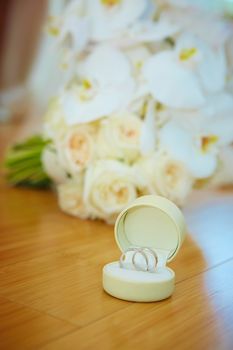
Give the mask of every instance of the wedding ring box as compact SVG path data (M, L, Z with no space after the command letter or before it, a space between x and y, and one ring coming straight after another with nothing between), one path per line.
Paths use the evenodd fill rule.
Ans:
M175 273L171 268L167 267L167 263L174 259L178 252L181 246L185 236L185 225L182 213L176 205L167 199L163 197L152 195L138 197L131 205L121 212L117 219L115 226L115 239L117 244L123 255L122 260L109 263L103 267L103 288L110 295L120 299L139 302L149 302L162 300L171 296L174 290L175 282Z

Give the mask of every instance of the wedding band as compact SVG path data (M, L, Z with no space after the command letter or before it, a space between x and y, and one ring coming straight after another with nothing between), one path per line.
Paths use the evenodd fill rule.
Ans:
M119 262L120 267L123 268L124 268L124 263L126 256L127 253L130 252L134 252L133 256L132 257L132 263L135 269L139 271L148 271L152 272L149 265L149 261L146 252L152 255L154 259L154 268L155 270L158 262L158 258L157 255L154 251L154 250L148 247L138 247L140 248L134 247L129 247L121 256ZM146 268L144 268L140 265L136 263L136 258L137 254L141 254L145 260Z
M121 268L124 268L124 261L126 257L126 254L131 251L132 251L136 252L137 250L137 248L131 247L133 248L129 248L124 252L123 252L120 258L119 263Z
M156 269L158 262L158 257L154 250L148 247L144 247L143 246L142 251L146 251L152 255L154 259L154 269ZM149 263L148 265L148 272L149 270Z
M147 256L144 252L143 249L138 249L138 251L137 249L133 255L132 260L133 266L134 266L136 270L141 271L148 271L149 267L149 262ZM141 254L144 257L146 265L146 269L144 269L139 265L137 265L136 260L135 262L136 256L137 254Z

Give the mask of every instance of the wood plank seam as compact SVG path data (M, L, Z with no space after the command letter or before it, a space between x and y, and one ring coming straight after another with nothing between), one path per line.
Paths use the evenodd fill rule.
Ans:
M15 304L26 308L31 309L31 310L41 314L41 315L45 315L53 318L59 321L65 322L66 323L76 328L74 329L76 330L81 328L83 327L76 326L78 325L74 323L62 318L58 317L57 316L50 313L44 311L40 309L33 307L30 305L20 302L17 300L12 299L5 295L0 292L0 297L1 297Z

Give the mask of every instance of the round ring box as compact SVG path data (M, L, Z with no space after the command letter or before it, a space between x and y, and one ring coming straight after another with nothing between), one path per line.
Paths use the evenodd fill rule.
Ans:
M122 253L131 247L147 247L154 250L158 257L158 263L155 271L140 271L133 268L121 268L119 261L110 263L104 266L103 271L103 287L106 292L114 297L129 301L146 302L158 301L167 298L173 294L175 283L175 275L174 271L166 266L166 263L171 261L177 254L181 246L185 236L185 225L183 215L176 205L164 197L152 195L138 197L131 205L121 212L116 221L115 228L115 240Z

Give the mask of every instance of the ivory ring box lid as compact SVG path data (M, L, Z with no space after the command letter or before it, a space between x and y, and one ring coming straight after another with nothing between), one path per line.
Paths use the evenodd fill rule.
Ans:
M184 239L185 233L185 225L183 215L177 206L166 198L153 195L138 197L131 205L121 212L116 221L115 228L115 239L122 253L131 247L147 247L154 250L158 257L158 264L154 272L122 268L119 263L119 261L110 263L104 266L103 271L103 288L109 294L117 298L132 301L148 302L161 300L167 298L173 293L175 282L175 275L174 271L166 266L166 263L172 260L178 252Z

